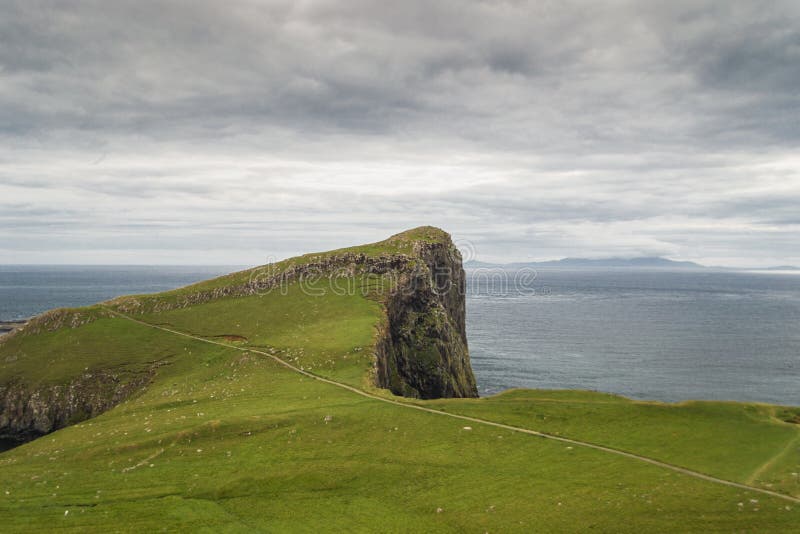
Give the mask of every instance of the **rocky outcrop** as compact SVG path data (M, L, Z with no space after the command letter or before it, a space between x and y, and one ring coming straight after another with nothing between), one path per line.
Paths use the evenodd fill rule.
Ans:
M376 374L378 386L390 389L394 394L427 399L447 397L478 397L478 392L469 359L465 326L465 277L460 254L448 237L447 241L430 243L420 242L415 245L415 256L421 259L412 270L403 274L399 283L386 300L387 321L380 329L376 350Z
M154 375L155 366L149 372L134 374L122 374L110 371L87 372L65 384L55 384L32 386L18 382L13 382L0 385L0 440L22 443L64 427L96 416L125 400L132 394L144 388Z
M307 259L300 263L281 266L274 264L256 268L248 271L246 280L229 285L189 292L170 299L155 298L150 296L133 296L116 298L106 304L110 307L125 314L155 313L197 305L225 298L236 298L269 293L289 284L295 283L312 284L323 279L369 275L380 276L412 269L416 263L415 258L405 254L387 254L372 256L364 253L342 252Z

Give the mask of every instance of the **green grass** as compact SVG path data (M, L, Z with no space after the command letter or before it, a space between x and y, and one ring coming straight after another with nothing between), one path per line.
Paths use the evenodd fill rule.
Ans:
M382 403L293 373L266 358L178 337L191 358L164 370L148 392L93 420L62 430L0 456L0 518L6 531L62 528L124 531L201 529L235 531L310 531L315 530L463 532L552 531L595 529L601 531L681 531L788 531L797 523L798 511L775 499L702 481L635 461L476 424L466 431L463 422ZM158 332L166 344L174 341L171 334ZM147 327L132 324L132 329L143 334Z
M382 319L382 309L379 303L363 296L368 293L355 286L352 293L337 294L329 291L326 281L303 286L295 283L287 286L285 292L276 291L263 295L213 301L205 304L153 314L145 314L136 318L214 340L223 340L237 345L269 350L300 368L362 387L373 358L372 347L375 341L375 328ZM322 291L326 292L324 297L319 296Z
M15 380L34 386L64 383L66 378L102 369L116 369L122 372L136 373L150 367L153 363L170 361L179 354L180 340L166 340L152 329L144 331L131 328L130 320L103 318L76 329L65 328L35 335L14 336L0 347L0 384Z
M102 318L80 327L12 338L0 346L0 383L15 379L35 386L62 383L88 370L119 369L133 374L163 361L148 389L98 417L61 430L0 455L0 521L3 531L187 531L522 532L594 531L607 532L787 532L797 528L800 506L763 494L713 483L626 457L382 402L299 374L252 350L264 350L309 371L391 398L391 394L368 386L375 329L385 320L381 305L365 292L312 296L295 285L263 296L222 299L190 307L136 315L136 319L232 345L228 347L206 343L121 318ZM800 441L795 409L749 404L697 402L677 404L645 403L593 392L517 390L481 400L404 401L625 450L727 479L744 482L799 496ZM421 236L438 239L436 232L422 228ZM407 235L390 246L408 247ZM370 254L387 250L380 244Z
M800 471L800 454L787 454L785 460L752 481L750 477L800 434L800 427L777 418L782 409L766 405L732 403L692 402L677 404L632 401L618 396L581 391L534 391L516 390L485 399L432 401L430 405L452 412L493 420L557 435L566 436L641 454L733 481L756 482L765 487L782 490L800 496L800 481L790 473ZM354 385L364 385L364 371L371 361L372 328L379 320L380 310L376 303L355 294L322 298L305 293L294 283L285 296L277 292L262 296L226 300L145 316L145 320L216 339L228 333L246 338L244 346L274 349L275 354L306 370Z
M532 429L559 436L564 436L640 454L733 481L753 483L800 497L800 480L790 473L800 471L800 428L775 417L782 409L775 406L726 402L705 402L693 401L676 404L631 401L622 397L586 391L552 391L514 390L488 398L473 400L447 400L433 401L428 404L447 411ZM750 477L787 446L791 447L783 461L754 479Z

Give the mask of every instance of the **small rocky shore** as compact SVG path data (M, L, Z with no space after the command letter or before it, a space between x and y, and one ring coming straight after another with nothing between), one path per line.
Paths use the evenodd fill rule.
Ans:
M10 333L23 328L28 322L28 320L17 320L15 321L0 321L0 336Z

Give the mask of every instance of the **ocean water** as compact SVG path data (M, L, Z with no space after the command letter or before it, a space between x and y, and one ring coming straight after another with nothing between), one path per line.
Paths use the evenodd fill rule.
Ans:
M672 401L691 399L734 400L800 405L800 275L733 272L620 270L576 271L540 271L532 282L520 288L472 274L468 282L467 325L471 356L481 396L514 387L535 388L576 388L612 392L633 398Z
M738 400L800 405L800 276L791 274L688 271L607 270L603 271L540 271L534 279L507 274L504 279L468 273L467 326L471 356L481 396L515 387L538 388L580 388L616 393L634 398L673 401L692 399ZM162 291L237 270L242 267L159 267L0 266L0 321L23 319L55 307L86 305L125 294Z

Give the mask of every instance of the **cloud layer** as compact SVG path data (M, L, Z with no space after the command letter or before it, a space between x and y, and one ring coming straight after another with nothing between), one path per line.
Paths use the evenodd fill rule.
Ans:
M276 257L381 238L411 226L434 223L471 242L482 260L520 260L569 256L660 255L726 265L800 264L800 91L800 5L796 2L519 2L515 1L437 2L44 2L6 1L0 28L0 197L0 263L257 263Z

